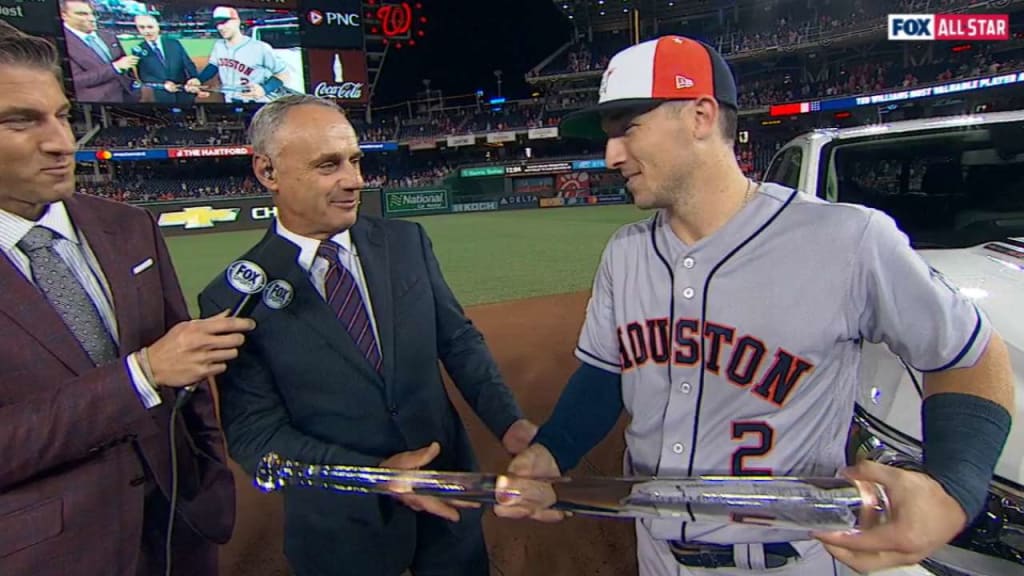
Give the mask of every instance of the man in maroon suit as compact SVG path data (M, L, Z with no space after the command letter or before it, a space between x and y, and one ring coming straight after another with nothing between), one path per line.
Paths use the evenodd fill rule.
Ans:
M171 554L173 574L195 576L217 574L217 544L229 541L234 525L234 487L217 421L209 378L222 372L255 323L224 315L192 322L160 231L148 211L74 192L74 138L68 120L70 106L62 91L56 52L49 43L0 24L0 330L4 340L0 350L0 575L134 576L164 574L168 520L173 514ZM181 388L196 384L192 398L177 394ZM172 419L176 452L170 453Z
M108 32L98 30L96 16L90 0L59 0L60 9L67 52L76 101L91 103L130 103L138 101L140 92L132 89L133 77L129 74L138 63L139 57L132 55L126 55L116 36Z

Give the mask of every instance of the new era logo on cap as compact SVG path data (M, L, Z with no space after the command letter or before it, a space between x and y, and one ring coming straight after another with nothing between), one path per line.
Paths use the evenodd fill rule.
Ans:
M693 88L694 84L693 80L684 76L677 75L675 79L676 89L680 89Z

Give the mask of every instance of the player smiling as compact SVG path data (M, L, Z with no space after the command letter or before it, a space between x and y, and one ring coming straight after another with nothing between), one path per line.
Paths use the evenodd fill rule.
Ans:
M603 76L598 106L566 116L559 130L564 137L606 138L606 165L622 173L638 207L657 210L651 219L620 228L604 250L575 354L581 363L531 447L512 460L510 474L550 478L570 469L613 428L623 409L632 417L626 430L626 475L663 477L713 475L834 476L845 465L845 441L856 398L862 342L884 342L908 364L924 372L924 470L918 473L869 462L856 465L848 475L884 485L891 501L891 522L854 534L829 534L703 521L696 515L636 522L640 576L761 573L818 576L840 573L837 560L861 572L914 564L954 538L983 507L992 473L1008 434L1013 406L1012 376L1006 346L972 302L942 281L910 247L907 237L885 213L858 205L833 203L780 185L750 181L740 170L734 152L738 93L730 70L722 56L702 42L669 35L633 46L614 56ZM562 513L510 501L494 509L499 516L557 520Z

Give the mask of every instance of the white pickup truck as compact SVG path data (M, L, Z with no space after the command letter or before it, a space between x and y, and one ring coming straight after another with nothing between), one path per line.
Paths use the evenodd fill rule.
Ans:
M1024 575L1024 111L999 113L914 120L852 128L815 130L791 140L776 153L763 178L833 201L857 203L881 209L894 218L927 263L964 294L976 302L1008 344L1015 375L1017 409L1013 427L991 485L988 509L954 541L921 564L938 575ZM921 374L909 368L884 345L866 344L857 410L850 432L849 461L865 457L892 464L913 467L920 463Z

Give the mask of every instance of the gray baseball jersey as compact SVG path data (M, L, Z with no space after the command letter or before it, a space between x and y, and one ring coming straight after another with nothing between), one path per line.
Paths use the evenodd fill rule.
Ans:
M221 86L225 88L238 88L240 93L248 84L263 84L273 76L287 70L287 64L275 54L272 47L265 42L245 36L243 41L236 46L231 46L223 39L216 40L208 61L217 67ZM267 97L254 100L241 99L234 93L224 93L225 102L270 102Z
M575 355L583 362L621 375L623 402L628 413L626 474L672 476L713 474L833 476L845 463L845 442L856 396L862 341L884 342L914 368L926 371L973 365L984 349L990 334L989 322L973 304L949 287L909 246L908 239L885 213L858 206L832 203L774 184L764 184L750 202L718 231L688 247L673 234L662 211L649 220L625 226L612 237L603 254ZM729 544L807 539L807 532L708 523L687 515L680 519L644 521L654 538Z

